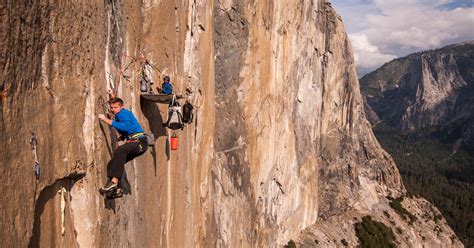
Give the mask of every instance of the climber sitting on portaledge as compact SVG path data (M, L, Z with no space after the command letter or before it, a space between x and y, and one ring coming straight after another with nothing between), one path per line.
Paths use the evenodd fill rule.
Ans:
M172 93L172 85L170 81L170 77L169 76L165 76L163 79L163 82L161 88L158 85L157 88L158 92L167 95L171 95Z
M108 181L105 186L98 190L103 194L113 193L118 191L122 192L119 188L119 182L124 173L124 167L125 163L143 154L148 148L146 138L143 129L132 112L124 108L124 103L122 99L118 98L113 98L109 100L111 111L115 116L114 120L109 119L104 115L99 115L99 119L116 129L121 136L122 140L126 140L126 143L116 148L112 158L107 165L107 171Z

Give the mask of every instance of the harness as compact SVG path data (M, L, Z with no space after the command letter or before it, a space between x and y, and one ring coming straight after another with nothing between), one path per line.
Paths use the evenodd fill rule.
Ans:
M145 135L143 132L138 132L140 133L136 133L128 136L127 139L126 143L138 142L140 141L139 139L146 136Z
M138 143L139 148L139 152L143 152L146 147L143 147L141 143L140 142L140 138L144 138L146 137L144 133L143 132L139 132L128 136L127 139L126 143Z

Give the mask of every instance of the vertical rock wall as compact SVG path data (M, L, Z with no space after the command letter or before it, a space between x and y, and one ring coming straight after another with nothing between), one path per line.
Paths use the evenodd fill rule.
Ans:
M325 1L280 2L250 1L234 1L228 6L221 2L217 5L215 17L216 36L214 40L216 52L216 104L217 108L215 136L215 166L212 171L216 201L214 205L217 228L218 244L225 246L236 244L250 244L269 245L281 244L318 220L344 211L352 207L370 190L375 194L386 194L388 189L401 190L400 179L394 166L377 144L362 113L360 95L354 68L351 48L340 19ZM364 202L368 208L377 202L377 197ZM360 183L360 178L371 183L370 189Z
M68 204L78 199L57 192L62 188L70 190L75 181L87 172L95 184L95 165L101 161L101 153L105 154L94 134L97 127L96 119L90 115L91 97L95 97L99 88L95 85L104 79L102 74L103 66L103 5L85 1L78 1L74 3L42 1L27 2L23 1L7 1L2 3L1 10L2 21L1 58L2 77L0 89L4 94L1 103L2 141L0 155L2 162L0 178L2 197L0 205L2 215L1 234L3 245L7 247L21 247L42 245L47 246L67 245L72 247L77 244L73 229L69 228L65 234L61 235L61 226L73 227L70 204L65 209L63 222L61 215L61 197L65 197ZM40 179L36 180L33 172L34 156L29 142L33 131L38 139L37 153L41 171ZM93 204L88 207L93 211L100 212L103 207ZM92 129L92 134L84 131Z
M376 141L364 116L350 45L340 19L326 1L284 1L218 0L146 1L138 2L107 0L103 2L78 1L40 2L34 4L6 3L0 9L3 18L1 64L3 72L0 89L5 95L1 102L2 147L0 155L4 164L1 168L1 236L6 246L124 247L259 246L274 246L283 244L307 227L351 210L362 212L375 211L387 194L399 195L403 190L396 167ZM146 130L158 137L155 146L126 166L126 177L122 181L125 197L105 202L96 190L106 181L105 168L115 146L111 130L97 121L97 114L102 113L106 89L115 88ZM140 99L137 78L142 54L154 65L153 78L156 87L164 75L170 75L176 92L186 95L195 108L195 121L176 133L179 137L179 151L170 151L168 139L173 132L162 127L168 107ZM34 161L28 140L32 131L38 136L38 156L42 171L39 181L35 179L32 169Z

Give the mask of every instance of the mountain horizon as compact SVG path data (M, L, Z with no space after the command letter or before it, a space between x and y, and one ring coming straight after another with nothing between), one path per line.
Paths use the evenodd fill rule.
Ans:
M392 155L399 169L404 183L409 193L423 196L438 207L461 239L466 247L474 246L474 233L473 224L474 209L470 206L474 205L472 189L474 185L474 138L472 134L474 130L474 41L468 41L436 49L415 53L394 60L361 78L361 90L365 100L365 111L374 128L374 132L384 148Z

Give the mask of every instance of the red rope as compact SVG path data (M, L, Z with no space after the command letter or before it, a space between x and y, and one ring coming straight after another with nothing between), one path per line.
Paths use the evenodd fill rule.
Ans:
M124 53L122 53L120 61L119 71L118 69L117 78L114 87L113 92L114 96L116 96L118 91L124 70L123 67L124 58L129 58L134 61L138 60L137 59L137 58L128 55ZM140 61L141 65L144 64L148 63L146 58L142 51L141 53L140 51ZM125 71L128 67L128 65L126 69L125 67ZM153 67L151 64L150 65Z
M123 72L122 65L124 61L124 58L129 58L133 60L136 60L136 58L132 56L130 56L124 53L123 52L120 60L120 64L116 81L114 86L113 93L116 97L121 80Z

